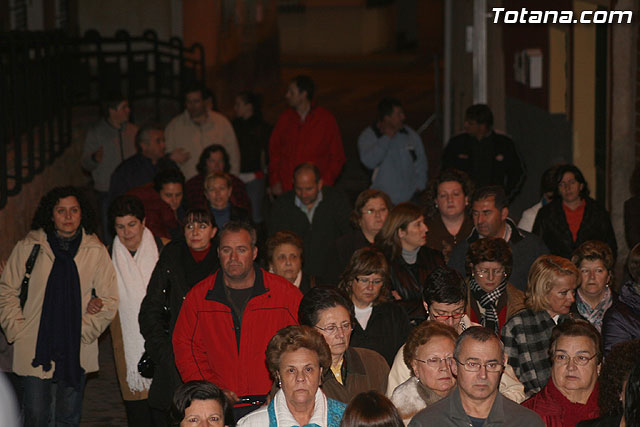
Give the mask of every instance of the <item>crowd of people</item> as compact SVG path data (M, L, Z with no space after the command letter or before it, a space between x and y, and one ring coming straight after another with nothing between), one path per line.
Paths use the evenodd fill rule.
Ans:
M15 246L0 276L0 325L7 339L2 354L11 357L6 369L24 426L79 425L86 375L98 370L98 338L109 326L118 380L129 426L449 426L640 426L640 244L633 239L623 284L615 286L614 271L618 248L608 212L591 197L583 174L575 165L552 165L542 178L541 201L525 212L518 226L509 216L509 204L522 188L525 169L512 140L494 131L490 107L479 104L466 109L465 131L448 142L442 159L428 159L442 173L427 183L427 159L420 136L406 124L401 102L387 97L380 101L375 121L360 134L358 149L363 165L372 170L371 185L357 196L354 204L334 185L346 160L334 115L314 101L314 82L306 75L293 78L285 95L289 105L272 128L262 119L260 95L245 91L237 96L233 121L216 111L207 90L196 86L185 91L185 110L166 126L131 124L127 100L116 97L104 103L105 116L88 132L81 165L92 174L98 212L77 187L57 187L41 198L29 234ZM636 230L640 216L628 214L625 229Z

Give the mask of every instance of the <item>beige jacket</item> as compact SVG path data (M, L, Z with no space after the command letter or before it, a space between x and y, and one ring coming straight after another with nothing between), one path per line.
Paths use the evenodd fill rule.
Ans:
M52 377L55 367L48 372L44 372L41 366L36 368L30 366L34 357L41 314L48 277L54 262L54 256L43 229L28 232L26 237L17 243L8 260L0 280L0 324L9 342L14 344L13 372L23 376L33 376L45 379ZM82 317L80 355L80 363L86 373L98 371L98 338L115 316L118 305L118 292L115 271L105 247L94 234L88 235L83 232L82 240L75 258L81 285ZM25 272L25 264L35 243L42 245L29 282L28 297L23 311L20 307L19 298L21 285ZM99 313L92 315L85 311L92 294L92 288L102 300L104 305Z
M525 400L524 387L515 374L512 367L507 364L504 369L499 386L499 391L506 397L517 403L520 403ZM389 374L386 393L387 397L391 398L395 389L411 377L411 372L404 362L404 345L398 350ZM461 326L464 325L461 331L468 327L480 325L470 321L469 317L466 314L461 321Z
M191 119L188 112L184 111L170 121L165 130L166 148L169 153L178 148L182 148L190 154L190 158L179 167L187 180L198 174L196 167L202 151L211 144L218 144L223 146L229 155L229 161L230 173L237 176L240 172L240 165L241 155L235 133L231 124L227 118L221 114L213 111L208 111L208 116L206 121L200 125L196 125Z

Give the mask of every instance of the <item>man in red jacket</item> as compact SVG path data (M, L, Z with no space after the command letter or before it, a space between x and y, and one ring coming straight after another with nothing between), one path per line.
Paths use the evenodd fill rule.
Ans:
M218 385L236 405L234 412L237 418L253 409L252 404L264 399L272 386L265 360L265 351L268 343L274 334L283 327L298 323L297 311L302 295L296 287L283 278L266 271L253 264L257 254L255 229L249 224L230 220L221 230L218 251L221 269L195 286L186 296L173 333L173 344L176 364L183 381L206 380Z
M276 196L292 189L294 168L304 162L312 162L323 172L322 179L324 185L332 186L339 175L346 160L339 129L335 118L328 110L313 103L314 83L309 76L300 75L294 78L290 83L286 94L286 98L291 108L284 111L279 118L272 133L269 144L269 177L271 192Z

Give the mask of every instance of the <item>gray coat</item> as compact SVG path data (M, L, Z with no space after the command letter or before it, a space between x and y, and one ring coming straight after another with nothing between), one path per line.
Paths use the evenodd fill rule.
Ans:
M430 426L447 427L472 426L471 422L463 407L458 388L456 388L450 395L421 411L409 422L409 427L425 427ZM498 393L495 400L488 417L483 426L488 427L500 426L507 427L544 427L545 425L541 418L533 411L523 407Z

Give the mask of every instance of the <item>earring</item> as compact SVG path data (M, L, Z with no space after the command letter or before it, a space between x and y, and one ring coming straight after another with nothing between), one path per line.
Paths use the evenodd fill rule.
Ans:
M278 383L278 387L281 388L281 381L279 378Z

